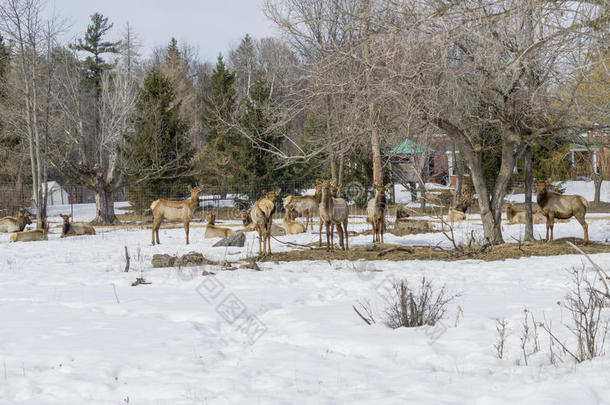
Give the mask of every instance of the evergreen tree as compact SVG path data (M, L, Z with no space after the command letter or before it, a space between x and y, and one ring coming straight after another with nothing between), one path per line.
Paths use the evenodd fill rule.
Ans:
M235 167L232 156L234 144L241 139L224 124L230 121L235 109L235 91L233 87L235 75L226 68L222 56L219 55L214 69L211 75L204 77L208 87L202 101L203 106L202 121L205 130L202 135L205 146L200 160L202 181L205 182L210 177L223 181L232 180Z
M192 179L183 174L190 172L190 161L193 155L193 151L187 139L188 123L180 117L180 102L176 100L175 92L169 79L164 76L158 68L152 68L147 74L139 91L136 103L136 113L134 119L134 135L127 140L126 153L133 180L138 180L145 176L151 178L143 184L146 190L155 190L157 194L174 198L183 197L187 185ZM128 198L133 203L138 201L139 185L128 186ZM147 208L155 197L151 195L143 202Z
M114 24L108 22L108 18L99 13L94 13L91 17L91 23L88 27L84 39L78 39L76 44L69 46L73 49L89 53L82 64L91 89L95 92L96 98L99 97L101 90L101 77L103 72L112 68L113 64L107 63L102 57L103 54L120 54L121 41L112 42L108 41L104 41L104 37Z

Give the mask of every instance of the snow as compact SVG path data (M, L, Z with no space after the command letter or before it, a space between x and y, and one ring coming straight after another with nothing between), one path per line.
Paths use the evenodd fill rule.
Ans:
M562 184L565 186L565 190L564 194L569 195L574 195L572 194L580 195L587 199L587 201L594 201L594 192L595 190L593 181L567 181ZM610 202L610 181L603 181L600 193L600 198L602 202ZM524 194L510 194L506 196L506 200L522 203L526 200ZM535 202L535 193L532 198Z
M581 256L537 257L491 262L468 260L456 262L414 261L311 261L286 263L262 262L260 272L244 269L225 271L217 267L152 269L150 260L155 253L181 254L196 250L211 259L235 261L257 252L258 243L253 233L248 233L245 248L213 248L214 239L203 240L203 226L191 227L191 245L186 246L182 228L160 230L162 245L150 246L150 229L98 228L98 235L59 239L59 221L52 219L49 241L8 244L9 234L0 234L0 318L3 322L0 337L0 403L5 404L256 404L574 404L610 404L609 359L606 355L577 366L567 358L561 364L550 365L547 336L540 334L541 351L529 357L529 366L524 365L519 341L525 306L540 321L552 321L554 331L573 348L574 340L562 324L570 319L557 304L567 294L570 267L583 265ZM379 311L383 304L382 292L391 280L405 278L415 283L422 275L460 295L448 308L448 314L438 326L392 330L380 324L367 326L356 316L351 306L367 298ZM591 240L610 243L610 223L607 214L587 215ZM386 242L410 245L447 243L439 232L401 237L385 234ZM495 356L496 318L510 321L504 360ZM476 214L455 226L458 239L482 230ZM580 225L575 220L555 225L555 237L582 236ZM277 238L298 243L317 241L317 232ZM523 234L523 225L503 225L505 240ZM93 217L90 207L75 207L76 219L85 220ZM592 255L593 260L606 269L610 268L610 254ZM350 237L350 246L369 244L371 236ZM131 254L131 272L124 273L124 245ZM361 218L354 218L349 230L367 229ZM137 277L144 277L151 285L130 286ZM273 252L291 249L272 239ZM544 225L534 225L536 235L544 234ZM222 226L237 226L238 222L224 222ZM201 276L204 269L217 275Z

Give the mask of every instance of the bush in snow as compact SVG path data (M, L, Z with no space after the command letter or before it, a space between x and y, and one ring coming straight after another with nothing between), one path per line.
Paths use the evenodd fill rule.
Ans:
M394 282L387 295L383 297L387 305L383 313L383 323L393 329L401 327L417 327L426 325L433 326L444 317L447 304L458 296L449 293L445 285L437 289L430 280L423 277L416 288L412 288L406 279ZM376 322L369 302L359 303L360 311L354 306L356 312L368 325Z

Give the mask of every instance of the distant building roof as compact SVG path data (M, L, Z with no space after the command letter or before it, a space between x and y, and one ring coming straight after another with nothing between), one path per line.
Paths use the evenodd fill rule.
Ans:
M392 155L392 154L396 155L401 154L409 155L414 154L421 154L422 150L421 146L416 144L411 140L405 140L400 144L394 147L387 152ZM430 153L434 153L436 151L432 148L428 148Z

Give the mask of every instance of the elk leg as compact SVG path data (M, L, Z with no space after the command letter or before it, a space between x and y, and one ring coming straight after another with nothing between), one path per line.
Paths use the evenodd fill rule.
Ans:
M585 220L584 216L580 217L576 217L577 220L581 225L583 229L584 233L584 244L588 244L588 225Z
M341 223L337 223L337 228L339 243L341 249L344 249L343 240L343 234L342 225Z
M189 226L190 226L189 222L185 222L184 225L185 232L186 236L186 243L188 246L189 242Z
M384 242L384 237L385 227L385 223L383 220L380 225L381 230L380 231L380 237L381 243L383 246Z

